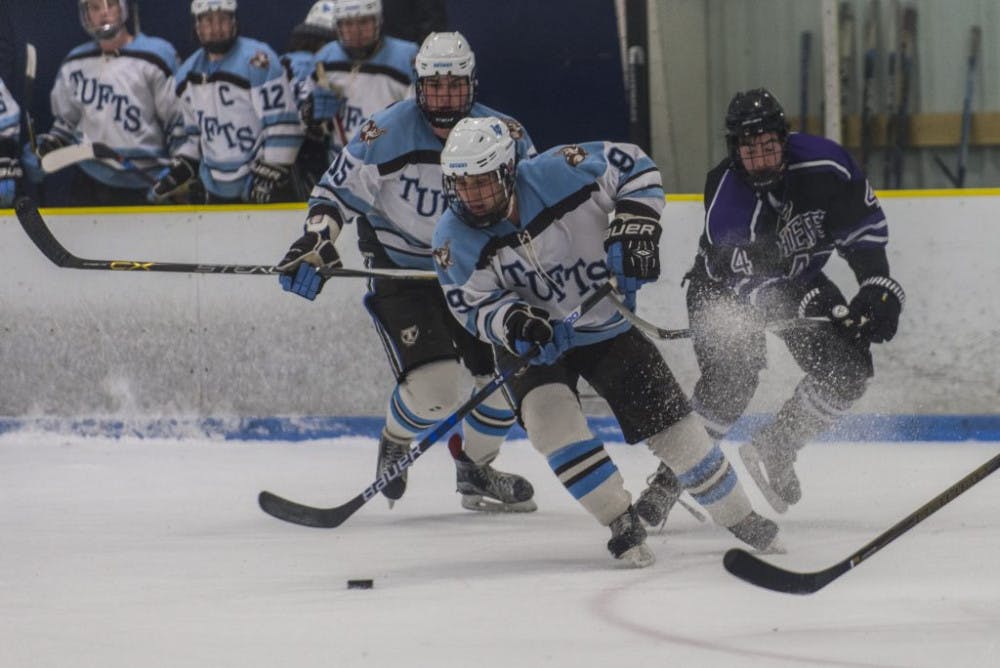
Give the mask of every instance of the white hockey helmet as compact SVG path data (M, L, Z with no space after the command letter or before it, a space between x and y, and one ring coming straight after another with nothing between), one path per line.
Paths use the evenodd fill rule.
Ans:
M217 11L229 12L235 14L237 10L237 0L192 0L191 7L191 13L196 18L208 12Z
M238 28L235 20L235 16L238 7L237 0L191 0L191 13L195 20L195 31L203 48L208 52L214 54L223 54L228 53L236 41L238 34ZM212 12L222 12L234 15L231 33L223 39L211 39L203 38L199 30L199 17Z
M501 221L507 214L514 189L517 156L515 142L505 121L495 117L467 118L460 119L450 133L441 154L443 185L450 209L465 223L476 228L488 227Z
M360 18L370 16L376 16L381 22L382 14L382 4L381 0L334 0L334 16L336 21L349 18Z
M334 0L334 14L341 46L350 57L355 60L366 60L376 52L381 44L382 4L381 0ZM366 34L363 28L353 28L349 26L340 26L343 21L368 18L374 19L374 33Z
M462 118L468 114L476 98L477 87L476 64L475 55L464 36L457 32L432 32L424 40L415 58L414 65L416 82L415 89L418 104L427 119L435 128L451 128ZM469 94L444 108L432 109L423 86L423 79L443 75L466 77L469 83Z
M333 0L320 0L313 5L304 20L304 24L318 28L327 31L334 32L336 28L335 3Z
M79 0L78 5L81 24L84 30L95 39L100 40L112 39L126 26L129 15L129 3L125 0ZM119 19L117 23L104 22L99 19L91 20L91 12L98 13L106 9L110 9L116 5L119 9Z

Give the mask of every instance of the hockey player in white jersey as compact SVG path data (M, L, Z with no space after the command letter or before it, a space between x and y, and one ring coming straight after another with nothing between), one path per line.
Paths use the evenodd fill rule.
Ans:
M290 201L294 197L290 179L290 171L303 137L303 129L293 97L289 79L277 55L266 43L238 35L237 0L192 0L191 11L201 47L178 69L176 90L184 118L184 139L170 167L162 172L151 192L152 199L163 199L184 191L199 181L204 189L204 201L215 203Z
M361 125L376 112L412 94L413 63L418 48L416 44L382 34L382 0L334 0L334 12L337 23L338 41L328 44L316 54L313 65L314 73L306 85L307 101L305 105L307 123L325 130L331 138L331 162Z
M364 125L328 171L310 198L305 235L296 242L277 266L286 273L280 278L283 288L313 300L324 284L314 265L340 262L333 245L345 223L356 221L360 248L371 266L432 270L431 241L435 223L446 207L441 187L440 150L452 127L464 116L496 116L496 112L476 102L475 58L462 34L432 33L423 44L415 61L418 95L378 112ZM437 282L376 279L364 300L386 349L397 383L390 400L380 441L377 468L379 474L405 453L415 436L450 414L463 400L463 363L480 387L489 381L494 368L492 350L458 325L450 315ZM490 466L515 419L508 403L498 393L471 413L463 422L464 442L454 438L449 445L456 463L458 487L464 507L475 510L535 510L532 486L522 477L497 471ZM521 125L512 118L503 118L516 140L513 148L522 158L534 154L533 144ZM390 502L403 496L406 484L405 474L382 490Z
M18 181L23 177L23 171L18 157L20 154L19 139L20 119L21 115L20 108L2 79L0 79L0 207L10 207L14 200Z
M136 169L124 167L116 162L92 160L80 163L71 185L70 202L75 205L145 204L149 182L168 163L171 144L178 138L171 136L179 116L178 106L172 92L178 60L175 49L165 40L140 33L133 36L127 28L129 4L126 0L79 0L80 23L93 40L71 50L58 70L50 98L54 121L50 131L35 138L37 153L26 145L23 159L33 181L40 181L44 176L38 160L48 152L74 143L99 142L107 145L129 160Z
M507 383L529 437L566 488L600 524L611 527L610 553L625 564L641 567L653 563L654 555L645 544L646 533L620 474L601 441L589 430L577 396L577 380L584 377L611 406L628 444L645 440L651 451L677 473L680 482L717 522L743 541L760 550L774 550L778 529L773 522L755 513L732 467L718 446L712 444L658 349L605 300L573 323L562 320L599 285L613 277L632 305L638 288L659 277L660 218L665 198L656 164L635 145L599 141L555 147L532 159L519 161L506 123L496 118L466 118L454 128L441 155L449 211L439 220L433 240L437 271L452 313L468 330L496 347L498 365L509 367L513 359L541 346L530 367Z
M306 98L306 83L314 71L314 54L336 38L336 25L333 0L318 0L311 8L303 22L293 28L290 38L287 52L281 56L282 63L291 72L293 95L300 109ZM322 128L307 124L305 137L296 159L297 177L302 185L304 199L319 180L330 163L329 150L329 136Z

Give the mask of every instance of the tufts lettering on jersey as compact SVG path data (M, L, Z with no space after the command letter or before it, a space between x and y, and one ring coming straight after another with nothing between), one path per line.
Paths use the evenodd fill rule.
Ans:
M398 180L404 185L400 198L412 206L416 213L425 218L437 218L447 210L447 199L441 189L421 185L419 177L411 177L401 173Z
M432 250L432 255L435 261L443 270L447 270L455 264L451 255L450 238L440 247Z
M588 154L583 148L577 145L569 145L561 148L560 151L564 156L568 164L575 167L584 161Z
M373 120L369 120L364 124L359 132L359 137L361 141L369 145L378 138L386 134L387 130L383 128L378 127Z
M129 96L117 93L112 85L102 83L98 79L87 77L82 70L74 70L68 75L73 87L73 96L80 101L83 105L92 107L97 111L108 109L113 110L113 119L129 132L137 132L141 126L141 109L131 104Z
M250 59L249 61L251 65L264 70L270 69L270 62L267 53L258 50Z
M534 266L527 266L519 260L501 264L500 270L506 284L516 289L529 290L539 301L561 303L575 287L574 297L582 297L596 284L607 280L609 272L604 260L588 263L581 257L574 264L567 266L561 263L542 272L538 271Z

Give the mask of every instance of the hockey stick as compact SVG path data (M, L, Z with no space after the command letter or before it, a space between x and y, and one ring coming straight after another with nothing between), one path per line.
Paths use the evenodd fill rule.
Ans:
M799 131L804 133L808 132L808 102L809 74L811 55L811 41L812 33L808 31L803 31L800 36L800 124Z
M57 266L65 268L124 271L258 275L271 275L282 273L272 265L244 265L189 263L170 263L140 260L104 260L86 259L73 255L57 240L48 227L33 201L28 197L20 197L15 203L15 213L28 236L44 255ZM401 269L354 269L324 266L318 269L319 273L326 277L391 278L409 280L437 280L437 274L432 271Z
M878 9L877 0L870 0L866 11L864 29L865 52L864 57L861 120L861 163L862 171L868 174L873 140L873 110L872 99L878 54L877 42L878 24Z
M49 152L41 158L41 165L46 173L54 173L71 165L88 160L109 160L115 162L125 169L135 173L151 185L156 184L156 179L139 167L130 159L122 155L104 143L95 142L69 145Z
M977 25L971 28L969 53L967 59L967 73L963 106L957 169L957 173L952 173L940 156L935 156L934 159L954 187L963 189L966 175L966 164L971 130L973 90L981 37L981 27Z
M492 379L450 415L438 423L402 458L391 465L360 493L343 505L326 508L305 505L284 498L267 491L259 492L258 503L262 510L275 518L292 523L315 528L336 528L348 519L373 497L399 476L417 459L485 400L514 376L530 365L532 359L538 352L537 346L509 368L502 371L498 370ZM573 323L614 290L611 283L605 283L586 299L566 318L566 322Z
M615 294L608 296L609 301L624 318L635 327L650 336L662 340L674 340L692 337L691 328L677 329L665 329L651 323L638 316L627 307ZM778 332L790 329L806 327L816 327L832 321L828 318L824 317L803 317L769 322L766 327L771 331Z
M724 566L732 575L757 586L779 592L795 594L809 594L814 593L861 563L998 469L1000 465L1000 453L986 462L848 557L825 569L812 572L799 572L787 570L769 563L739 548L730 549L724 556Z
M26 62L25 69L24 94L23 108L30 147L32 151L37 153L37 149L36 138L33 119L31 111L34 82L36 78L37 64L37 54L34 45L26 42L25 49Z

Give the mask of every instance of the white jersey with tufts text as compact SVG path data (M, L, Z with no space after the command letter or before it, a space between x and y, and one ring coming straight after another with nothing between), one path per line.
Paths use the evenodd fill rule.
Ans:
M239 199L244 197L252 176L250 167L255 160L285 167L294 163L304 132L286 71L275 53L266 43L240 36L232 48L221 60L211 61L204 49L199 49L179 68L177 75L177 92L184 118L184 141L176 153L201 163L199 176L208 193L223 199Z
M51 133L68 143L99 142L108 145L154 178L166 164L172 148L179 139L179 107L173 94L174 76L178 62L176 50L165 40L140 33L122 49L104 54L96 42L89 42L72 49L58 70L50 97L54 121ZM147 180L115 163L98 161L85 161L78 166L94 180L113 187L140 189L148 187Z
M506 219L488 228L474 228L466 224L449 208L437 225L433 239L435 267L452 313L471 332L494 345L505 345L504 318L511 305L521 302L545 309L554 320L567 317L597 287L609 279L604 242L613 212L618 211L659 220L665 203L660 173L651 159L636 145L610 142L591 142L555 147L517 166L515 189L519 224ZM587 345L611 338L627 330L631 325L608 302L599 303L576 322L575 346Z
M396 267L433 270L431 243L435 224L447 207L443 191L440 157L444 142L437 137L414 99L410 98L377 113L360 129L314 189L309 200L309 216L327 213L343 224L363 216L377 256L385 256ZM518 156L523 159L536 154L530 138L520 123L476 102L468 115L474 117L497 116L504 119L515 139ZM371 249L363 246L362 251L371 255Z

